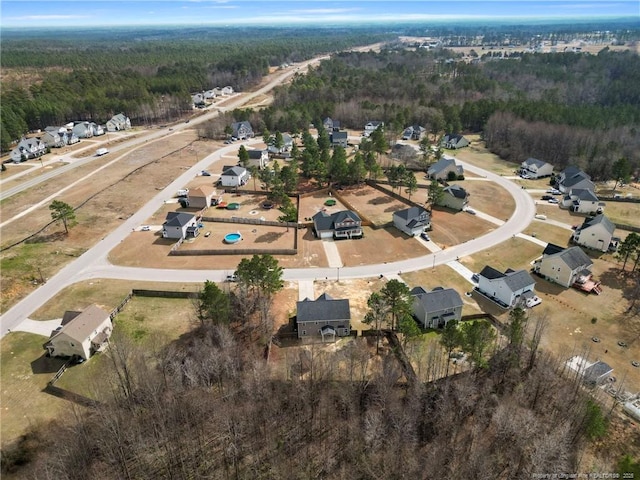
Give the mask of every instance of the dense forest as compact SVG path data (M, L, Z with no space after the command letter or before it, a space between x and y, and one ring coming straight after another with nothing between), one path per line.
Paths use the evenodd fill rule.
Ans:
M273 106L261 112L266 128L294 131L327 116L340 120L345 128L361 129L368 120L383 120L387 130L398 136L407 125L418 123L435 135L445 132L482 132L489 148L505 159L521 161L531 156L550 162L560 169L569 164L578 164L596 179L608 178L613 161L625 156L637 170L640 163L640 57L631 51L615 52L606 49L597 55L566 53L523 53L504 59L472 63L457 61L453 52L446 50L424 50L388 49L378 53L343 53L335 55L306 76L298 76L290 87L279 89Z
M302 61L318 54L390 38L388 34L379 34L371 30L345 29L274 29L254 27L250 29L121 29L88 32L80 30L23 34L15 32L3 36L1 67L4 73L0 102L2 125L0 137L3 152L28 131L77 120L87 120L103 123L116 113L126 112L134 124L169 121L180 117L193 108L190 93L230 84L236 91L242 91L259 82L270 66Z

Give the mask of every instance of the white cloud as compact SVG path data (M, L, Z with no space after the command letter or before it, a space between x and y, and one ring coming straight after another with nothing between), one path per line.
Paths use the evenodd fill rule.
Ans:
M13 20L71 20L76 19L91 18L91 15L71 15L49 14L43 14L41 15L28 15L16 17L13 17Z

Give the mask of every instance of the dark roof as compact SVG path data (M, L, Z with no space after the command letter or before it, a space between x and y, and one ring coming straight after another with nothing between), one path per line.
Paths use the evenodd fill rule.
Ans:
M444 288L440 287L434 289L430 292L420 293L415 294L422 304L427 312L431 312L451 309L464 306L461 298L457 291L451 288Z
M544 161L531 157L529 158L522 163L524 163L528 165L535 165L539 168L547 164Z
M64 326L75 318L83 312L77 311L65 311L62 318L61 325Z
M574 196L581 200L594 201L599 201L598 197L597 197L593 191L587 189L583 189L577 188L579 189L571 189L570 194L570 196Z
M419 286L418 286L411 289L410 294L414 296L420 294L427 293L427 292L423 287Z
M238 166L229 166L227 167L223 167L223 171L221 175L224 176L240 176L247 171L246 170L246 169L242 167Z
M602 224L608 232L612 234L615 230L615 226L604 214L600 214L590 219L586 219L582 226L581 225L580 230L599 224Z
M507 286L513 291L519 290L527 286L535 284L535 280L531 277L527 271L523 270L519 270L515 271L511 269L507 269L505 273L502 273L495 269L489 266L485 266L482 270L479 275L491 280L503 278Z
M444 188L443 192L447 192L454 196L454 197L462 199L466 198L468 194L464 188L456 184L457 185L450 185Z
M335 223L342 223L345 219L350 218L357 222L361 222L360 217L354 212L350 210L344 210L332 214L328 214L323 211L318 212L312 217L316 231L323 231L335 229Z
M338 140L347 140L348 138L348 132L344 131L335 131L331 133L330 138L331 136L331 141L334 142Z
M252 159L261 159L264 151L262 150L248 150L249 158Z
M332 214L334 224L335 223L340 223L344 221L349 218L357 222L361 222L360 218L356 212L349 210L343 210Z
M495 279L504 277L505 275L501 272L489 266L485 266L481 271L479 275L484 277L488 279Z
M445 133L444 140L450 142L451 142L455 141L456 143L462 139L464 139L463 135L459 134L455 134L447 133L446 135Z
M167 226L182 227L186 225L192 221L196 217L192 214L181 212L169 212L166 217L166 221L163 224Z
M315 302L308 299L297 302L297 314L296 321L299 322L337 320L350 320L350 308L348 299L333 299L328 295L324 294L319 296Z
M565 248L551 243L548 243L542 253L544 257L544 255L552 255L563 251L564 249Z
M584 267L586 265L591 265L594 263L587 254L578 246L575 246L568 248L557 254L565 263L572 271L580 267Z
M583 182L591 182L590 177L584 172L581 171L569 177L565 177L564 181L562 182L565 187L572 187L579 184Z
M416 206L412 206L412 207L394 212L393 216L397 216L408 222L409 221L415 219L419 217L423 214L428 212L424 208Z
M584 376L586 380L591 381L596 381L602 377L609 374L613 371L613 368L604 362L598 361L584 370Z
M566 179L566 177L570 177L582 171L577 166L571 165L565 168L565 169L561 174L565 176Z
M430 175L436 174L451 166L455 166L455 159L446 158L442 158L437 162L430 166L427 172Z

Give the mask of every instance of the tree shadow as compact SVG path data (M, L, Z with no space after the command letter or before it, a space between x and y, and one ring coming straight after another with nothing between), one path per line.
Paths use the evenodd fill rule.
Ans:
M59 231L48 234L37 235L26 240L25 244L49 243L52 242L61 241L65 239L68 235L63 231Z
M369 204L376 205L380 205L388 203L391 203L394 199L388 196L381 196L372 199L368 201Z
M67 360L55 357L49 357L44 354L42 356L31 362L31 369L33 374L55 373L65 364Z
M271 243L276 241L282 237L286 232L284 231L280 233L272 232L270 232L259 236L255 238L255 243Z

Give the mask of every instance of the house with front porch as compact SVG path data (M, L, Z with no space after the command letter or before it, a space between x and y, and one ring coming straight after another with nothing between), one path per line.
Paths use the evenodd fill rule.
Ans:
M105 134L105 128L101 125L97 124L94 122L90 122L90 127L92 130L93 136L101 136Z
M328 117L323 120L323 128L329 133L333 132L334 131L339 131L341 126L340 121L336 120L334 120L330 117Z
M92 138L94 134L94 131L89 121L84 121L82 122L75 122L74 127L73 125L72 131L77 137L81 139L86 138Z
M62 133L59 132L59 129L54 127L53 129L49 130L45 129L45 131L40 138L45 145L50 148L60 148L66 145L65 139L66 135L66 130L63 129ZM51 128L50 126L46 128Z
M416 236L431 228L430 215L423 207L413 206L412 207L398 211L393 213L393 223L395 227L410 236Z
M595 250L604 252L617 250L619 243L619 239L614 236L615 226L604 214L599 214L592 218L587 218L582 225L575 230L572 236L572 242L578 245Z
M573 287L590 292L601 293L600 283L593 281L591 270L593 262L587 254L578 246L565 248L549 243L543 252L542 257L534 262L533 270L542 277L549 281L563 286L566 288Z
M199 234L198 223L195 215L183 212L168 212L163 227L162 234L163 238L176 239L183 239L191 237L197 237Z
M359 216L356 212L349 210L345 210L331 214L321 211L315 214L312 218L314 225L314 233L317 238L326 239L324 238L344 239L359 238L363 237L362 222Z
M318 297L315 301L306 298L302 301L297 301L297 312L295 322L298 339L311 338L321 338L323 342L328 340L335 341L336 337L344 337L350 335L350 305L348 299L335 299L325 293Z
M418 286L413 288L410 293L413 297L413 314L423 328L444 328L448 322L453 320L460 321L462 314L463 302L458 292L451 288L436 287L430 292L426 290L422 287Z
M443 136L441 143L442 147L449 149L457 149L466 147L471 143L465 137L459 134L454 134L448 133Z
M503 273L489 266L485 266L479 274L477 290L502 306L506 308L510 308L525 303L526 299L534 297L535 281L527 271L523 270L516 270L508 269Z
M461 211L468 205L469 193L464 188L455 184L453 185L449 185L443 189L443 192L436 205L453 209L454 210Z
M43 346L49 356L67 358L79 358L87 360L95 353L103 350L107 345L113 329L112 320L110 314L96 305L91 305L80 312L66 312L63 318L61 328L54 331L49 339Z
M447 180L451 172L457 177L464 175L464 170L462 166L456 164L455 159L451 158L445 158L443 157L435 163L428 168L427 173L428 177L432 179L441 180Z
M237 139L242 140L249 138L254 138L254 132L251 125L248 121L242 121L240 122L235 122L231 124L232 136Z
M132 128L131 123L129 117L125 116L122 112L113 116L106 124L107 131L111 132L118 131L127 130Z
M526 175L534 179L546 177L551 176L553 172L553 165L538 159L530 157L524 161L521 165L521 174Z
M15 163L19 163L31 159L37 158L43 155L47 152L47 145L39 138L32 138L22 139L15 148L11 151L10 156L11 160Z
M588 214L599 214L603 212L606 203L599 201L597 196L592 190L573 188L562 198L561 207L569 209L574 212Z

